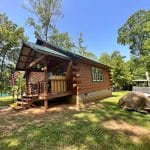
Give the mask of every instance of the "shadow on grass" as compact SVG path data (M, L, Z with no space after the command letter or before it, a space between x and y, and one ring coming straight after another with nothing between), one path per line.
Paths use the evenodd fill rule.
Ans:
M124 110L119 107L119 106L112 102L102 102L103 106L104 106L103 109L98 109L93 111L95 112L99 112L97 113L102 115L104 120L108 120L112 118L112 119L117 120L122 120L134 125L135 124L147 127L150 127L150 123L149 125L150 119L150 115L141 114L141 113L133 111L132 112L130 111Z

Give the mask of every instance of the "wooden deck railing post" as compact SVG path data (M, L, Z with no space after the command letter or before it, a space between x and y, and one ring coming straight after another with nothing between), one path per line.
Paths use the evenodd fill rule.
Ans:
M47 97L48 93L48 76L47 63L44 68L44 77L45 75L44 80L44 106L46 110L48 107L48 101Z

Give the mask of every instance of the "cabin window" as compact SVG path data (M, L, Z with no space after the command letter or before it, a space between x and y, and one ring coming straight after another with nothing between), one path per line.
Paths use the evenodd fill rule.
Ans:
M92 67L92 80L95 81L103 81L103 73L101 69L94 67Z

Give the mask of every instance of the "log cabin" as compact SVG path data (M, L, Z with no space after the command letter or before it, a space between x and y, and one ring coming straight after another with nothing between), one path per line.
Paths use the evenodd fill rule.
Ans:
M64 97L68 96L71 103L78 105L86 103L86 102L104 98L105 97L111 96L111 80L110 67L108 66L70 51L66 50L42 40L37 39L36 43L23 42L19 57L16 66L16 71L25 71L26 87L25 95L22 97L22 101L26 101L28 104L32 104L35 100L42 100L45 108L48 108L48 101L60 97Z

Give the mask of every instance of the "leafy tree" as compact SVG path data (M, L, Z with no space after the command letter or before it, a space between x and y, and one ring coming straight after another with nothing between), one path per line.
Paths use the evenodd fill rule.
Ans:
M132 80L141 79L142 79L146 78L145 74L146 68L139 62L135 56L131 56L130 60L129 60L126 62L127 66L128 67L130 71L132 76Z
M98 61L106 65L111 66L111 60L112 62L111 57L108 53L102 53L99 58L98 60L100 60Z
M43 38L47 41L51 31L53 31L54 28L55 30L55 25L56 19L62 15L61 11L60 11L62 3L62 0L28 0L28 4L24 5L24 8L28 10L29 12L33 14L33 17L29 17L27 21L27 23L35 29L35 36L39 38Z
M115 50L116 51L113 51L111 55L110 55L106 53L102 53L99 58L98 60L102 63L103 63L110 66L111 67L112 81L114 88L123 89L128 88L131 83L132 79L132 77L130 69L128 66L128 62L127 64L124 60L124 59L123 55L122 57L119 51Z
M0 78L1 76L0 81L0 92L2 96L2 93L8 93L9 90L10 92L12 87L11 84L11 77L12 71L14 71L15 64L13 63L14 64L5 63L4 66L3 72L0 72Z
M66 49L72 51L74 50L75 46L74 41L73 43L68 33L67 32L63 33L59 33L59 31L57 30L55 30L52 35L51 35L49 39L50 43L51 43L58 46Z
M84 41L83 38L83 33L80 32L78 39L78 44L77 42L78 46L77 44L78 53L82 55L83 57L85 55L86 51L86 46L83 46Z
M120 51L116 50L114 50L111 55L112 60L113 59L119 56L120 57L124 58L124 56L121 56Z
M92 52L88 51L86 46L83 46L84 42L83 37L83 33L80 32L78 39L77 48L77 53L78 53L83 56L89 58L93 59L97 59L97 58Z
M4 89L5 85L5 81L7 77L8 78L9 71L10 69L9 67L12 63L12 65L16 63L16 60L18 56L21 42L24 38L24 29L21 27L19 27L11 21L10 21L6 15L7 14L0 14L0 78L1 90Z
M24 72L20 72L20 73L17 79L16 79L14 88L16 92L17 96L19 96L20 94L20 97L22 93L25 92L25 85Z
M20 47L21 42L24 38L24 30L22 27L18 27L16 24L9 20L6 14L0 14L0 90L3 91L1 90L7 91L9 88L9 79L11 72L11 68L14 68L16 62L19 54Z
M4 65L5 67L5 69L3 71L1 74L0 85L0 92L2 96L2 93L8 93L6 92L10 90L9 83L9 78L11 73L9 68L6 68L8 66Z
M0 14L0 61L1 59L0 67L1 65L0 71L3 72L5 62L6 63L10 63L15 62L18 55L19 50L21 42L24 38L24 29L21 27L19 27L8 19L8 17L4 14Z
M111 71L112 73L112 77L113 85L116 87L123 88L130 84L132 80L131 73L126 63L123 58L125 58L120 55L119 51L114 51L111 56L112 60L111 65L112 63L112 67Z
M130 50L133 55L146 67L147 71L150 71L150 34L150 10L146 11L147 10L140 10L132 15L127 21L118 31L118 43L124 45L129 45Z

